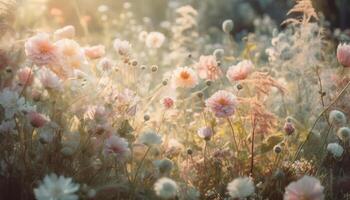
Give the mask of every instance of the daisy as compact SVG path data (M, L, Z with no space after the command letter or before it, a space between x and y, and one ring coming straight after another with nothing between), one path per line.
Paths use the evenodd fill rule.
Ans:
M323 200L324 196L323 192L324 188L321 184L319 180L313 177L305 175L300 179L298 181L292 182L285 188L284 199L285 200L299 200L303 199L312 200Z
M196 86L198 83L198 79L195 73L191 68L185 67L179 67L174 71L173 80L173 81L176 87L188 88L192 88Z
M236 81L242 80L246 79L253 70L254 68L254 66L252 62L248 60L244 60L235 65L230 67L227 72L226 75L230 82L234 83Z
M224 117L228 117L234 114L237 103L236 97L231 93L228 92L224 90L220 90L215 93L209 98L207 99L205 103L208 108L210 108L213 113L214 113L216 117L222 118Z
M200 78L209 80L213 81L218 79L222 74L222 72L214 56L210 55L208 56L200 56L199 62L195 65L195 67L198 73Z

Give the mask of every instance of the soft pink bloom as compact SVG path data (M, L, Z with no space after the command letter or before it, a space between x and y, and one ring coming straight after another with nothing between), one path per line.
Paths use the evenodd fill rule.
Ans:
M147 36L145 42L146 42L146 46L150 48L160 48L164 42L165 41L165 37L164 34L163 34L159 32L149 32Z
M200 56L199 62L195 65L195 67L197 70L200 78L215 81L213 80L217 80L222 74L222 72L214 56L210 55L208 56Z
M48 34L44 33L38 33L38 34L28 39L25 43L25 53L28 58L35 64L39 66L48 65L56 63L58 58L57 49L55 45L50 41L49 36Z
M197 130L199 131L197 132L200 137L205 139L208 140L213 136L213 132L211 127L203 127Z
M105 55L106 51L105 53L105 46L101 45L97 45L95 46L87 47L83 50L85 50L85 54L88 58L92 59L96 59L100 58Z
M285 189L284 200L323 200L324 196L323 192L324 188L321 184L319 180L313 177L309 176L305 176L303 177L297 181L290 183Z
M75 35L75 27L71 25L69 25L64 27L60 29L59 29L54 32L54 38L58 40L61 39L67 38L70 39L74 37Z
M115 39L113 43L113 46L117 53L123 56L129 56L129 55L131 52L131 48L132 48L130 43L128 41L124 40L123 41L119 39Z
M229 80L229 81L233 83L233 82L246 79L250 73L252 73L254 66L252 62L248 60L244 60L235 65L230 67L227 72L226 75L226 76Z
M60 91L63 89L62 81L61 80L55 73L50 70L46 68L42 68L39 72L39 76L38 77L41 83L45 89L50 89Z
M198 79L195 72L190 68L188 67L178 67L174 72L173 80L176 87L191 88L195 87L198 83Z
M209 98L207 99L205 103L207 107L211 109L211 110L215 115L215 116L220 118L223 117L228 117L234 114L237 103L236 96L231 93L224 90L220 90L215 93Z
M71 72L72 69L77 69L81 68L84 63L86 63L86 60L84 51L76 41L69 39L63 39L61 40L60 40L55 43L58 49L58 50L60 57L60 64L63 70L67 73Z
M130 150L128 146L128 142L125 139L115 135L112 135L106 140L104 148L104 155L114 154L117 158L122 160L126 158L130 153Z
M170 97L166 97L164 98L163 99L163 104L166 109L167 109L171 108L174 104L174 100Z
M103 124L107 122L110 112L103 106L89 106L84 114L84 119L88 119L93 120L100 124Z
M27 112L27 116L31 125L36 128L39 128L44 126L48 121L47 117L37 112L33 111L32 111L28 113Z
M98 62L97 67L99 70L104 71L108 71L112 70L115 65L114 61L106 57L103 58Z
M295 129L293 123L289 122L286 122L284 126L284 130L287 135L290 135L294 133Z
M339 63L345 67L350 67L350 45L348 44L339 44L337 50L337 58Z
M24 86L28 86L32 85L32 84L34 80L33 71L28 67L24 67L17 71L17 77L20 84Z

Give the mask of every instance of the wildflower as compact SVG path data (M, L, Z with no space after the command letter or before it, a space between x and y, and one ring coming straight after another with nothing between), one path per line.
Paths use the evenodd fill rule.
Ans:
M226 20L222 23L222 28L225 33L229 33L233 30L234 26L234 24L232 20L228 19Z
M17 71L17 76L19 83L23 86L28 86L32 85L32 84L34 80L33 71L28 67L24 67Z
M110 59L106 57L103 58L98 62L97 67L99 70L104 71L109 71L113 68L114 64L113 60Z
M248 60L243 60L236 65L229 67L228 72L227 70L226 76L229 80L229 81L233 83L236 81L243 80L245 79L252 73L254 66L252 62Z
M344 151L343 147L337 143L330 143L327 145L327 149L334 157L338 157L342 156L342 155Z
M104 155L108 155L111 154L115 155L118 159L123 160L130 154L130 150L128 146L128 142L125 139L115 135L112 135L106 140L104 148Z
M350 45L348 44L339 44L337 50L337 58L339 63L345 67L350 67Z
M242 199L246 198L250 196L254 193L255 189L253 181L248 177L240 177L233 180L233 181L228 184L227 189L229 193L230 196L235 199L238 198L238 199Z
M83 50L77 42L73 40L69 39L63 39L61 40L60 40L55 43L58 49L58 51L60 55L60 65L64 68L62 69L66 71L72 69L76 69L81 68L81 67L85 62L85 55Z
M54 38L57 40L63 39L65 38L70 39L74 37L75 35L75 27L71 25L69 25L64 27L60 29L59 29L54 32Z
M33 127L38 128L43 127L48 121L47 117L42 114L39 113L34 111L30 111L32 112L28 112L27 115L28 119L30 123Z
M144 114L144 119L145 121L149 121L150 119L150 117L147 113L145 116Z
M39 72L39 76L38 77L40 81L44 88L49 89L55 90L57 91L61 91L63 88L62 82L60 78L53 72L50 70L46 68L42 68Z
M58 56L57 48L49 39L49 35L45 33L38 33L38 34L28 39L25 43L25 53L28 58L35 64L39 66L48 65L53 64L57 62Z
M164 42L165 41L165 37L164 34L163 34L159 32L149 32L147 36L145 42L147 47L150 48L160 48Z
M131 45L128 41L124 40L123 41L119 39L115 39L113 43L113 46L114 48L117 52L118 53L123 56L128 56L131 52Z
M275 145L273 149L276 154L278 154L282 152L282 146L280 145Z
M34 111L35 109L36 108L27 104L24 98L19 96L20 95L16 92L8 89L4 89L0 94L0 104L5 110L5 119L9 119L13 118L16 113L21 112L25 112Z
M285 133L288 135L290 135L294 133L295 129L293 123L289 122L287 122L284 124L284 128L283 128Z
M206 106L211 109L211 110L215 115L215 116L220 118L224 117L228 117L234 114L236 105L237 105L236 97L231 93L228 92L224 90L220 90L215 93L209 98L205 101Z
M323 200L324 196L323 192L324 188L321 184L319 180L313 177L305 175L300 179L298 181L292 182L285 188L284 200L297 200L301 199L314 200Z
M200 128L197 132L197 133L200 137L205 139L206 140L210 140L213 135L213 132L211 127L204 127Z
M350 128L346 127L342 127L338 129L337 134L340 139L344 142L345 142L349 141L350 137Z
M173 167L173 162L170 160L166 158L165 159L159 160L157 160L153 162L155 166L156 166L160 173L166 173L171 171Z
M219 60L223 57L224 53L224 49L215 49L213 53L213 56L218 60Z
M332 110L329 114L329 122L334 125L336 126L340 126L345 124L347 120L345 114L342 112L338 110Z
M208 55L210 56L200 56L199 62L195 65L195 67L197 70L200 78L205 79L207 79L213 81L218 79L222 74L222 72L214 56Z
M166 109L170 109L174 104L174 100L170 97L167 97L163 98L163 104Z
M86 47L84 50L85 55L89 58L92 59L96 59L100 58L105 55L106 51L105 53L105 46L101 45L95 45L97 46Z
M195 87L198 83L198 80L196 75L194 71L191 69L187 67L178 67L174 72L173 80L175 85L175 86L180 87L187 88L191 88Z
M173 198L177 195L178 189L177 183L169 178L164 177L159 179L158 179L156 183L154 185L154 189L156 193L156 195L163 199L168 199Z
M67 178L63 176L59 176L58 178L56 174L52 174L50 175L46 175L44 179L42 184L37 188L34 189L34 193L37 200L77 200L79 196L74 193L79 190L79 184L76 184L72 182L72 178Z
M148 145L146 146L158 145L162 143L162 138L159 134L152 132L147 132L143 133L140 137L139 135L138 141L143 144Z

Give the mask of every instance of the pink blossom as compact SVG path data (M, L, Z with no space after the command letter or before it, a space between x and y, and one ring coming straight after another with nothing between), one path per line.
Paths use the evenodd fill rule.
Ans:
M96 59L100 58L105 55L106 51L105 53L105 46L101 45L97 45L95 46L87 47L83 50L85 50L85 54L88 58L92 59Z
M203 127L197 130L199 131L197 132L200 137L205 139L207 140L211 140L209 139L213 136L213 132L211 127Z
M176 87L191 88L195 87L198 83L198 79L195 72L190 68L186 67L178 67L174 72L173 81Z
M209 80L213 81L218 79L222 74L222 72L214 56L210 55L208 56L200 56L199 62L195 65L195 69L196 68L200 78Z
M337 50L337 58L339 63L345 67L350 67L350 45L348 44L339 44Z
M324 188L321 184L319 180L313 177L309 176L305 176L303 177L297 181L290 183L285 189L284 200L299 200L303 199L312 200L323 200L324 196L323 192Z
M75 35L75 27L71 25L69 25L64 27L60 29L59 29L54 32L54 38L59 40L60 39L68 38L69 39L74 37Z
M47 122L48 121L46 117L43 115L34 111L32 111L28 113L27 116L31 125L36 128L39 128L44 126Z
M104 154L107 155L112 154L116 156L117 158L122 160L126 158L130 153L130 150L128 146L128 142L125 139L115 135L112 135L106 140L104 148Z
M293 134L295 130L294 125L290 122L286 122L284 126L284 130L287 135L289 135Z
M205 103L208 108L210 108L213 113L214 113L216 117L222 118L224 117L228 117L234 114L236 105L237 105L236 97L231 93L224 90L220 90L215 93L209 98L207 99Z
M58 58L57 49L55 45L49 40L49 35L45 33L38 33L38 34L28 39L25 43L25 53L28 58L35 64L39 66L48 65L56 63Z
M146 41L146 46L150 48L160 48L164 42L165 41L165 37L164 34L163 34L159 32L150 32L146 37L145 43Z
M63 88L61 79L53 72L50 70L46 68L44 68L39 71L39 76L38 76L40 81L44 88L49 89L58 90L56 91L61 91Z
M17 77L20 84L24 86L28 86L32 85L32 84L34 80L33 71L28 67L24 67L17 71Z
M163 98L163 104L166 109L170 109L174 104L174 100L170 97L167 97Z
M129 56L131 52L131 48L132 48L130 43L129 42L125 40L115 39L113 43L113 46L117 53L118 53L122 56Z
M235 65L230 67L227 72L226 75L230 82L234 83L236 81L243 80L247 78L250 73L252 73L254 66L252 62L248 60L244 60Z

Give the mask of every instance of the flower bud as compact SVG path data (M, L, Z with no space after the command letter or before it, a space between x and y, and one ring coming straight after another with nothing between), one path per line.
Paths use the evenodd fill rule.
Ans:
M294 125L290 122L286 122L284 125L284 132L288 135L292 135L293 134L295 130Z
M229 20L225 20L222 25L222 28L225 33L229 33L233 30L234 26L234 24L232 20L228 19Z
M28 113L27 116L31 125L36 128L38 128L42 127L48 122L47 118L43 115L34 111L32 111Z
M350 67L350 45L348 44L339 44L337 50L337 58L339 63L345 67Z

